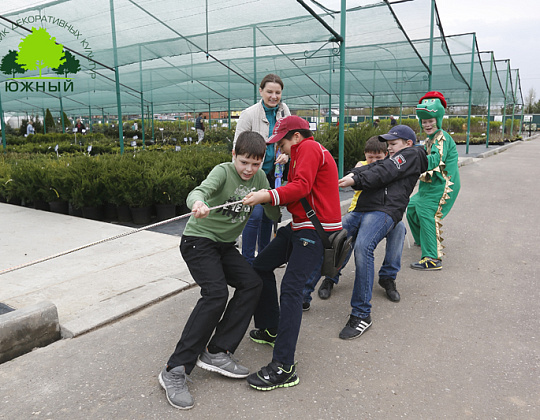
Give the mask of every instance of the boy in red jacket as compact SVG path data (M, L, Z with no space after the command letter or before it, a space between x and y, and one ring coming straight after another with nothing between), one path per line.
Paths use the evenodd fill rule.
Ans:
M331 154L321 145L313 139L308 122L297 116L288 116L278 121L267 143L276 143L281 152L290 156L290 164L287 184L272 190L262 190L248 194L244 200L244 204L252 206L264 203L275 205L286 205L293 218L291 223L279 229L276 237L254 260L253 267L263 281L263 288L259 302L254 315L256 329L250 332L250 338L255 342L272 345L274 349L272 362L247 378L248 383L254 388L260 390L270 390L280 387L290 387L299 383L294 357L302 316L303 288L310 274L322 259L323 247L321 239L306 214L300 201L304 196L315 212L325 231L329 233L342 230L337 167ZM279 304L274 269L288 262L282 281Z

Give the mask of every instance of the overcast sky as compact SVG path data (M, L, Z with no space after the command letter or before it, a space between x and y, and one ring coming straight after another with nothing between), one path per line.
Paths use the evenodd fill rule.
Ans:
M519 68L520 77L523 96L525 102L530 88L535 88L537 102L540 98L540 0L437 0L437 5L445 33L449 35L470 32L476 32L479 47L481 51L495 51L495 59L510 59L511 69Z
M511 69L519 69L522 93L525 102L531 87L536 91L535 101L540 100L540 0L436 0L437 6L445 34L453 35L476 32L478 44L480 51L494 51L496 61L510 59ZM429 22L430 0L390 0L397 15L412 39L424 38L429 36ZM372 4L383 0L347 0L347 8ZM317 0L334 10L339 10L341 6L341 0ZM421 18L422 24L407 25L407 12L413 13L416 18Z

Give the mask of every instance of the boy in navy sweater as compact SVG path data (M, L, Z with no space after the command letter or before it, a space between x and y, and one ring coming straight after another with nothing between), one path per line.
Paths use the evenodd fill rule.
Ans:
M416 135L410 127L403 125L396 125L386 134L379 137L379 141L387 141L389 156L368 165L355 168L338 182L340 187L352 186L355 190L362 190L353 211L349 213L348 234L356 237L354 246L355 268L355 278L351 302L352 309L349 320L338 336L342 339L351 339L359 337L372 325L371 314L371 301L374 278L374 259L373 252L377 245L400 221L409 201L410 196L419 177L427 168L427 157L423 148L413 147L416 141Z

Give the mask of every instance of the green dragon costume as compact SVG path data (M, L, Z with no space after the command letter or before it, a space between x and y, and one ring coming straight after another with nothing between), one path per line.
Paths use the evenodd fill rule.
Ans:
M442 268L439 260L430 268L425 261L431 259L440 260L443 255L441 221L448 213L452 207L460 189L460 180L458 166L458 155L455 143L451 136L441 128L446 106L446 100L440 92L429 92L420 99L416 112L422 127L422 120L435 118L437 122L437 130L426 139L424 146L426 150L428 159L428 170L421 175L418 193L411 198L407 209L407 219L415 242L421 246L422 252L422 259L419 263L410 265L412 268L427 269L431 268L438 269Z

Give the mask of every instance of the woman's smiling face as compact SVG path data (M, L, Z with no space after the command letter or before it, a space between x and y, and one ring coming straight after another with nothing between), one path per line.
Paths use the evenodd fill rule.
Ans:
M272 108L277 107L280 101L281 101L282 89L280 84L273 82L267 82L263 89L259 88L259 91L264 103L267 107Z

